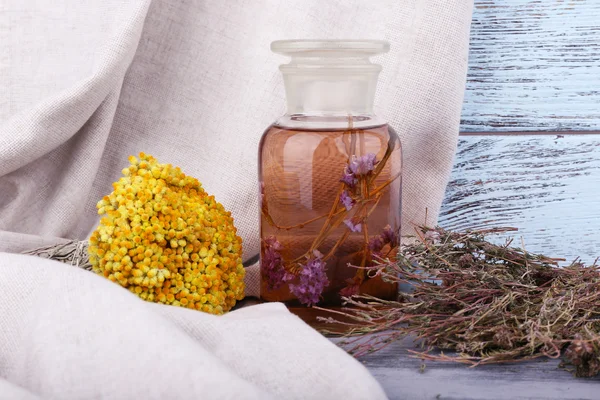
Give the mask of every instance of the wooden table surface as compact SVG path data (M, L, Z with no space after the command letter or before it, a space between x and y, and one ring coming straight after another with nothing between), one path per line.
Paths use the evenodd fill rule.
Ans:
M600 255L600 134L556 135L529 135L482 136L461 136L457 156L439 222L441 226L451 229L464 229L476 227L511 226L519 228L514 243L520 246L522 237L527 250L570 259L580 256L585 262L591 262ZM411 339L407 338L361 360L382 385L390 399L600 399L600 377L591 379L575 378L568 372L558 367L559 360L546 360L471 368L464 365L415 360L406 350L416 348ZM498 236L495 240L504 241L506 237Z
M464 103L458 152L439 222L442 227L460 229L488 226L518 226L515 243L520 244L522 238L527 250L570 260L578 256L588 263L600 255L600 0L476 0L473 17L468 80ZM559 360L546 360L472 368L461 365L417 360L409 356L407 349L416 349L411 339L407 338L361 360L381 384L391 399L600 399L600 378L575 378L568 372L558 367Z
M460 400L465 399L490 400L561 399L565 400L578 399L600 399L600 378L588 379L576 378L559 366L559 360L545 360L511 364L482 366L474 368L450 363L423 361L408 356L407 349L416 349L411 339L407 338L369 356L362 357L361 361L381 384L391 400L402 399Z

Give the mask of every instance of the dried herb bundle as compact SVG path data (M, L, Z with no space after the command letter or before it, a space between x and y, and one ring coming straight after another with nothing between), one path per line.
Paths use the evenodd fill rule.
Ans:
M367 271L369 276L380 275L386 280L410 285L411 291L402 293L400 301L385 301L369 296L354 296L345 300L351 306L324 321L347 325L351 329L349 336L373 332L369 337L348 337L341 344L356 356L375 351L406 335L413 335L429 349L414 354L423 359L456 362L475 365L527 360L543 357L559 358L562 354L567 364L574 365L576 376L593 376L600 373L600 267L597 262L589 267L577 260L562 269L556 265L559 260L532 254L524 250L512 247L510 240L504 245L495 245L485 240L485 235L510 229L498 229L457 233L439 229L419 228L414 243L404 247L396 262L384 261ZM434 353L430 350L434 348L455 350L452 354Z

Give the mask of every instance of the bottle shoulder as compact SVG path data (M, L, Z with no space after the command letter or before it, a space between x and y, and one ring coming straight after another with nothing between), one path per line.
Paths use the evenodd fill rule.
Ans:
M289 129L300 130L323 131L329 131L355 129L367 129L387 125L386 121L375 115L354 115L332 114L325 114L321 115L315 114L308 115L304 114L285 114L276 120L272 125L273 126Z
M300 144L310 143L315 144L325 140L340 141L340 145L353 135L357 138L376 142L385 147L391 146L393 150L401 148L400 139L393 127L380 119L372 118L366 118L359 120L355 117L350 121L348 117L342 120L335 120L336 124L332 124L332 118L328 116L325 124L322 119L317 119L311 116L308 124L306 119L302 119L303 124L289 124L290 118L279 119L269 126L263 133L259 145L261 149L268 148L275 145L280 146L285 144L296 146Z

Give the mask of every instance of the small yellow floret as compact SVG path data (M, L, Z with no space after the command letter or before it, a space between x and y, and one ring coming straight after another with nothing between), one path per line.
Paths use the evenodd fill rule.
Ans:
M158 163L152 156L140 153L139 160L133 156L129 157L130 166L122 171L123 177L113 184L114 191L97 203L98 212L102 216L100 224L91 237L88 249L93 271L123 286L145 300L186 307L219 315L230 310L244 295L244 281L245 271L241 263L242 245L231 216L214 198L206 193L197 179L184 175L180 168Z

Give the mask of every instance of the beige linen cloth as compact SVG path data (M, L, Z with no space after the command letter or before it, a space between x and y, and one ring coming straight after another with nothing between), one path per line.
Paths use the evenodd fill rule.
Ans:
M0 252L0 374L0 398L148 398L237 398L379 399L386 395L364 367L277 304L248 307L217 317L199 312L143 302L120 287L96 275L52 261L12 254L67 238L86 239L97 223L95 203L111 189L129 155L144 151L193 175L232 212L244 244L246 261L258 253L257 145L263 130L284 111L284 92L278 66L286 60L269 52L271 40L291 38L376 38L391 41L391 52L377 60L383 65L376 100L378 114L388 119L403 139L405 161L403 222L407 233L413 223L423 223L427 207L430 224L435 222L454 155L465 80L472 1L464 0L406 0L402 1L240 0L37 0L0 0ZM248 295L257 294L256 267L248 271Z

